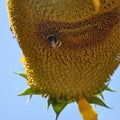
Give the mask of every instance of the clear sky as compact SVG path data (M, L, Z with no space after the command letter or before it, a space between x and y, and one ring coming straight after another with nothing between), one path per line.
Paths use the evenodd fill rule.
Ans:
M0 120L53 120L55 119L55 115L51 107L47 112L47 99L42 98L38 96L34 96L31 101L27 104L26 103L27 97L21 97L15 96L19 93L28 87L26 81L22 78L18 76L13 73L15 71L20 72L23 67L23 66L20 62L21 55L21 51L17 42L15 38L13 38L13 34L11 33L7 14L6 7L6 0L0 0L0 88L1 92L0 97ZM120 93L118 92L114 93L106 92L104 93L105 97L105 101L107 105L108 105L113 108L112 109L108 109L97 106L95 108L97 111L99 115L99 120L119 120L120 116ZM76 103L75 103L68 105L59 117L59 120L82 120L82 119L79 113L78 108ZM111 88L116 90L120 90L120 67L119 67L111 78L111 82L110 86Z

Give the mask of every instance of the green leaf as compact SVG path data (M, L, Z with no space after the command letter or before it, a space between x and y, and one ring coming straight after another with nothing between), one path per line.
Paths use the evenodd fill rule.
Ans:
M63 110L71 101L69 101L58 99L50 99L49 97L48 102L48 109L51 104L53 108L55 113L56 113L56 120L57 120L59 115Z
M99 97L95 96L92 97L88 99L87 99L89 103L94 104L95 104L106 107L107 108L111 108L107 106Z
M19 96L32 95L39 95L39 94L35 92L32 88L27 88L27 89L22 92L23 93L18 94L18 96Z
M26 73L22 73L16 72L14 73L16 74L26 79L27 79L27 77Z

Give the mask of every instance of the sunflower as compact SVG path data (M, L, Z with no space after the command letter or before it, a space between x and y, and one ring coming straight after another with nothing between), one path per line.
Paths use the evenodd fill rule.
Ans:
M93 102L101 105L106 106L99 98L97 95L102 93L102 91L108 89L108 84L111 76L120 63L120 1L118 0L7 0L7 5L10 22L11 29L15 35L22 50L23 54L22 60L25 67L25 72L24 76L27 80L27 82L30 87L21 94L19 95L31 95L36 94L41 95L44 97L48 97L48 105L52 104L58 118L59 114L66 105L72 102L76 101L79 105L80 111L84 119L85 120L97 120L97 115L93 108L88 104Z

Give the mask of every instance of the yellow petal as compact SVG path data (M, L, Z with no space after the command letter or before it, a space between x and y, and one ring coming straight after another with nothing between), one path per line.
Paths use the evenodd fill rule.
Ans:
M20 62L25 64L26 61L25 60L24 55L22 55L22 57L20 61L22 61Z
M83 98L82 100L81 98L78 102L78 106L81 114L83 118L83 120L98 120L97 117L97 113L96 112L87 101L87 100Z
M100 0L92 0L94 4L96 11L97 13L99 11L100 5Z

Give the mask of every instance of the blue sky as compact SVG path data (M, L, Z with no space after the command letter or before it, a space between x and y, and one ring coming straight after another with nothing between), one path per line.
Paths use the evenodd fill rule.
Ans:
M15 96L29 86L23 78L22 78L18 76L13 73L15 71L20 72L23 67L23 66L20 62L21 55L21 51L17 42L10 30L8 18L6 8L6 0L1 0L0 3L0 54L0 69L1 67L0 74L0 88L1 92L0 101L0 120L26 120L24 119L30 120L34 120L32 119L39 120L53 120L55 119L55 115L51 107L47 112L47 99L42 98L38 96L34 96L31 101L27 104L26 103L27 97L21 97ZM104 93L105 97L105 102L113 109L108 109L97 106L95 108L97 111L99 115L99 120L117 120L119 119L120 109L120 93L118 92L114 93L106 92ZM76 102L72 104L68 105L59 117L59 120L82 120L82 119L79 113L78 108ZM110 87L116 90L120 90L120 66L115 72L111 79Z

